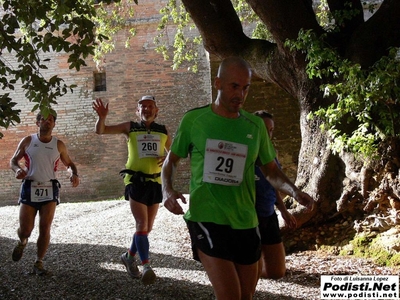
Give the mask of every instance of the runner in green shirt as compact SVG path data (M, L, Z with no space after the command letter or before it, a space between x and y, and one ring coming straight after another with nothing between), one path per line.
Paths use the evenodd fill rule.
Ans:
M308 202L310 196L300 190L284 175L275 162L275 152L267 134L266 129L261 119L246 112L241 109L249 90L251 79L251 69L247 62L240 58L230 56L221 63L214 84L218 92L216 100L210 105L187 112L181 121L169 153L164 163L162 171L163 198L164 206L174 214L184 214L183 208L177 200L187 203L182 193L174 190L173 183L174 174L180 159L190 155L191 174L189 210L185 213L185 217L191 238L194 258L201 261L210 280L217 299L252 299L257 281L258 273L257 263L260 258L261 248L255 205L255 194L254 169L256 160L259 159L263 172L274 187L291 196L301 203Z

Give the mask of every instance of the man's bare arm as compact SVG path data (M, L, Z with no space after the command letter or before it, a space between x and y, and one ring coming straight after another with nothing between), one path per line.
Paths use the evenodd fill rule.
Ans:
M272 161L260 167L263 173L274 188L283 193L292 196L298 202L309 209L313 209L314 203L315 201L306 193L297 188L283 172L278 166L275 161Z
M27 176L26 170L20 167L19 162L24 156L26 152L25 151L26 149L29 145L31 141L31 136L27 136L21 140L13 156L10 160L10 167L15 173L15 177L18 179L23 179Z
M178 203L177 199L181 199L182 203L186 203L186 200L182 193L181 193L173 189L173 183L177 167L180 157L170 151L167 156L164 162L162 169L162 182L163 202L165 207L170 211L175 214L182 214L184 213L183 209L179 203Z

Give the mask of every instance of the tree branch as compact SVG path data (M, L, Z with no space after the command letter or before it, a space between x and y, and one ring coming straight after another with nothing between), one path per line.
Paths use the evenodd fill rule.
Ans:
M400 31L400 24L399 20L400 12L400 1L396 0L384 0L377 12L363 24L357 28L352 35L350 44L346 52L346 57L354 61L359 63L364 67L370 66L380 58L385 55L387 55L390 47L400 47L400 34L393 34Z
M337 16L339 13L342 17L346 11L350 17L351 14L351 18L345 18L338 20L336 18L341 33L347 36L353 32L358 26L364 23L364 16L363 7L360 0L349 0L345 1L341 0L327 0L328 5L331 12L333 16Z
M312 1L302 0L247 0L248 3L265 24L280 48L283 48L283 43L288 39L297 39L298 35L300 29L313 29L317 33L322 33L322 29L317 22L315 14L312 8Z
M212 0L208 1L198 0L181 0L196 25L203 39L206 50L222 58L223 57L240 54L248 45L250 43L250 39L245 35L240 21L230 0Z

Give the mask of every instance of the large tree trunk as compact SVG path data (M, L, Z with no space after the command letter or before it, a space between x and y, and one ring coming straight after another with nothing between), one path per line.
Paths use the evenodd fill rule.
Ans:
M309 79L305 72L306 62L304 53L290 51L283 43L288 39L296 39L300 29L311 29L318 35L324 34L324 30L317 22L312 6L312 1L296 0L247 0L249 4L265 24L273 36L274 43L263 40L251 39L244 34L241 24L229 0L208 1L196 0L181 0L193 19L202 36L206 50L222 59L234 55L240 56L249 61L257 75L267 81L275 83L299 101L302 143L299 157L297 185L312 195L317 201L317 209L309 213L300 206L292 205L293 211L300 225L307 223L315 224L342 216L350 215L356 218L364 214L366 209L376 209L376 199L371 201L371 196L381 184L373 179L373 174L379 174L379 178L386 178L386 195L379 194L380 199L399 198L398 171L400 167L399 143L395 139L383 152L392 149L385 163L381 162L373 166L365 166L350 153L333 154L327 147L327 135L320 130L318 119L308 120L307 115L320 107L325 107L336 100L323 98L319 88L321 82ZM327 33L327 41L345 58L350 59L364 67L370 66L378 59L387 53L389 47L400 46L400 0L384 0L378 12L365 22L363 16L363 9L360 0L351 0L353 10L358 11L358 15L351 20L344 20L340 32ZM341 0L327 0L332 12L349 9ZM389 160L391 168L389 173L385 168ZM390 188L391 184L398 188Z

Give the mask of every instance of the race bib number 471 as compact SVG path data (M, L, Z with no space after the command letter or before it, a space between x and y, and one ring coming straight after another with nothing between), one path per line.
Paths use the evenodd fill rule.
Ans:
M236 143L220 140L207 139L205 153L203 176L203 181L216 184L232 186L237 186L242 183L247 153L247 145Z
M31 201L34 202L40 202L53 200L53 190L52 181L42 182L33 181L31 184Z

